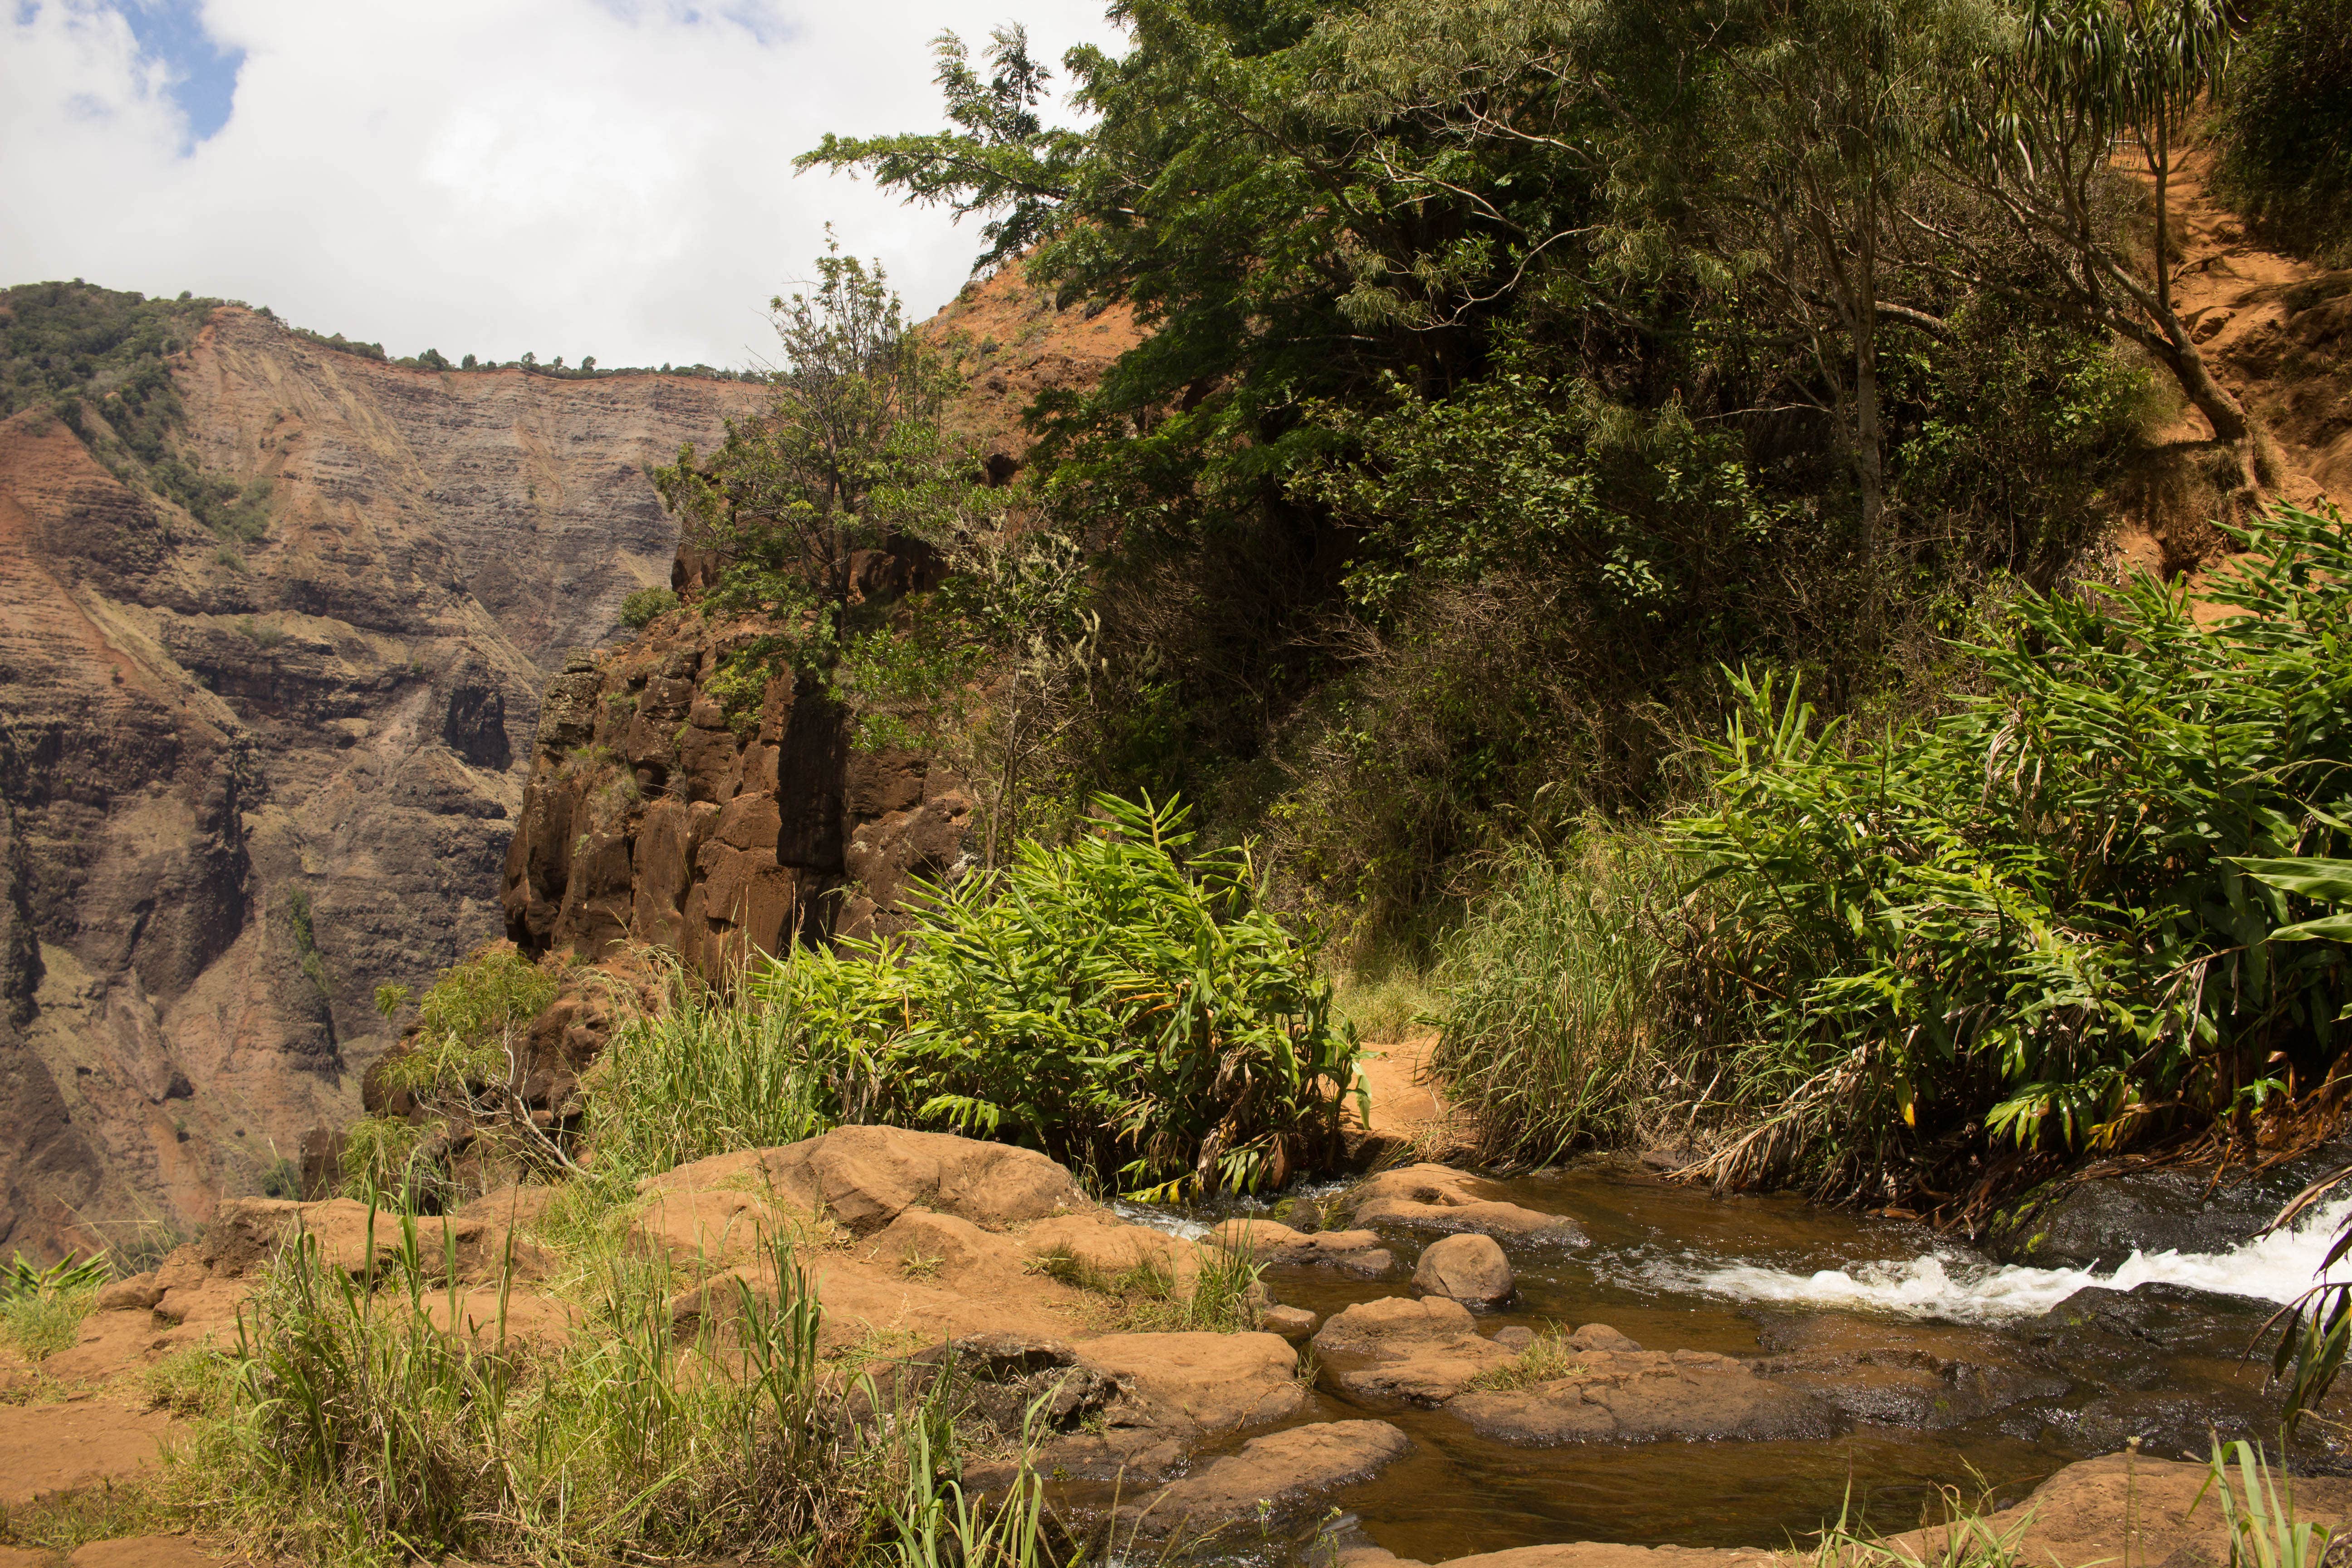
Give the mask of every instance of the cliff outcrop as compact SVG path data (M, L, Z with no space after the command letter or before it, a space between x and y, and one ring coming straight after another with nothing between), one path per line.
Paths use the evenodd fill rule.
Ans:
M310 1131L341 1124L358 1109L360 1075L392 1038L370 1003L379 983L418 984L500 929L499 875L529 772L542 688L572 647L605 638L628 592L667 580L676 537L644 470L762 401L758 385L655 375L584 380L405 369L320 348L242 309L222 308L172 373L186 408L184 456L268 500L264 538L226 542L178 509L118 479L61 419L37 409L0 423L0 1111L16 1131L0 1143L0 1251L53 1252L202 1221L216 1197L278 1183ZM103 404L83 409L84 427L103 428Z
M688 601L627 645L575 659L550 684L503 880L508 935L528 953L566 949L592 960L630 941L670 948L704 974L724 974L753 951L888 929L909 879L951 877L963 864L974 803L963 783L931 760L907 752L859 752L844 716L815 681L779 675L767 680L755 703L722 701L710 684L730 658L772 627L703 616L694 602L710 563L682 549L671 582ZM1017 473L1030 443L1021 415L1043 392L1087 389L1141 335L1128 307L1059 310L1013 266L966 289L919 330L952 344L969 381L944 420L1000 484ZM887 601L927 584L925 562L871 552L855 574L860 601Z
M949 878L961 869L974 803L958 778L917 753L856 749L845 716L814 679L784 672L769 676L755 702L730 706L709 689L712 678L764 629L751 622L704 619L691 598L625 647L575 658L549 687L505 867L503 900L509 936L528 953L564 948L592 961L629 941L670 948L697 971L717 977L739 967L751 952L886 929L910 878Z

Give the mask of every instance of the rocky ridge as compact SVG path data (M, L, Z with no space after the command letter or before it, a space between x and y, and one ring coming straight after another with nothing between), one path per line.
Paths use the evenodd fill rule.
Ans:
M300 1158L306 1134L356 1110L360 1073L391 1038L370 1004L378 983L417 984L499 930L496 878L527 772L542 684L573 646L605 637L627 593L667 579L676 536L644 469L760 404L758 385L649 374L590 380L411 370L320 348L252 312L224 306L172 369L187 410L187 451L208 473L268 492L266 536L228 542L106 470L64 423L37 409L0 424L0 1112L22 1131L0 1149L0 1248L47 1256L200 1223L222 1193L251 1192Z

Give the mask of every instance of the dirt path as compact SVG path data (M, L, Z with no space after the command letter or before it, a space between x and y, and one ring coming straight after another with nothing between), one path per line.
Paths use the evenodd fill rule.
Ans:
M2274 445L2267 496L2303 506L2352 503L2352 271L2333 271L2311 261L2264 247L2210 189L2213 156L2201 148L2186 155L2171 187L2180 252L2174 274L2175 304L2217 379L2253 415ZM2161 435L2139 493L2126 498L2117 544L2129 563L2168 574L2210 567L2224 557L2226 542L2205 523L2220 495L2209 478L2220 470L2207 422L2187 407Z

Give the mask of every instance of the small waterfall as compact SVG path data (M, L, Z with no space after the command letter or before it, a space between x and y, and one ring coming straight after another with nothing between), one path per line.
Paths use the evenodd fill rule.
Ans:
M2315 1284L2338 1227L2352 1212L2352 1195L2308 1212L2292 1229L2261 1236L2224 1253L2133 1252L2112 1270L1998 1266L1958 1251L1927 1253L1912 1258L1872 1261L1803 1274L1745 1262L1714 1266L1690 1261L1653 1264L1644 1271L1655 1284L1758 1302L1873 1312L1911 1318L1993 1324L2042 1314L2081 1289L2095 1286L2122 1290L2158 1280L2212 1292L2281 1303L2293 1300ZM2352 1283L2352 1258L2346 1259L2333 1279Z

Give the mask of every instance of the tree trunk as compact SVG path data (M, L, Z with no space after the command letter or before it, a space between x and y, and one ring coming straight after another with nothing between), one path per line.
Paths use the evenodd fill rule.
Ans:
M1874 571L1881 546L1885 511L1883 433L1875 357L1877 307L1874 204L1864 202L1855 250L1859 279L1851 292L1854 363L1854 419L1855 461L1862 511L1862 557L1866 571Z
M2174 321L2165 323L2177 335L2158 353L2194 405L2206 416L2218 440L2237 447L2244 447L2251 434L2251 424L2242 406L2234 396L2213 379L2202 355Z
M1875 310L1870 296L1864 295L1855 335L1855 395L1854 398L1855 458L1862 512L1862 553L1865 568L1874 567L1881 549L1885 512L1883 436L1878 384L1875 369Z

